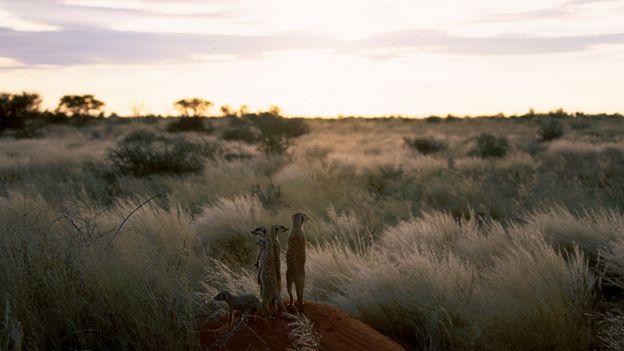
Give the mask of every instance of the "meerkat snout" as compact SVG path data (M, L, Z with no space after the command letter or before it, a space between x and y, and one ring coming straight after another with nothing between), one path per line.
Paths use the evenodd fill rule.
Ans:
M262 237L266 236L267 232L267 228L263 226L259 226L261 227L257 227L250 232L251 234L255 235L264 236Z

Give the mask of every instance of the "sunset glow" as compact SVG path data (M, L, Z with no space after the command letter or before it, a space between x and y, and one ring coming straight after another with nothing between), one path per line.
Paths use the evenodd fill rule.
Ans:
M45 107L53 108L63 93L92 93L107 103L106 111L127 115L139 103L145 106L143 113L173 114L172 101L187 96L202 96L218 105L249 105L252 110L264 109L277 104L291 116L384 115L466 115L525 112L530 108L545 110L560 108L593 112L624 112L620 86L624 78L624 0L595 0L499 2L490 0L452 1L371 1L324 1L304 2L276 0L263 1L231 0L196 1L110 0L17 1L0 1L0 80L3 91L37 91L43 96Z

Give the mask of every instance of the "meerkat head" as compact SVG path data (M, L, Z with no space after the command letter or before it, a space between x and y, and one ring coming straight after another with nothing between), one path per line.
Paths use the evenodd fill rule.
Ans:
M257 241L257 245L261 247L264 250L272 250L272 243L273 241L269 238L262 238Z
M221 301L226 301L231 294L229 291L220 291L214 298L214 300Z
M306 214L299 212L292 215L293 223L295 225L302 225L310 219Z
M250 232L251 234L256 235L263 237L265 237L268 232L267 228L264 226L261 226L257 227Z
M288 231L288 228L282 225L278 224L275 224L271 226L271 235L274 237L282 233L284 233Z
M261 239L256 242L258 246L262 247L260 248L265 248L266 246L266 241L265 239Z

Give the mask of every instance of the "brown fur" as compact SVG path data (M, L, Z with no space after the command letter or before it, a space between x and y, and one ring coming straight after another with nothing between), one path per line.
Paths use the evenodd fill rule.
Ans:
M288 247L286 255L287 268L286 275L286 284L288 293L290 298L289 307L293 309L293 303L292 286L294 283L297 296L297 304L299 312L303 313L305 281L305 268L306 254L305 250L306 242L305 233L303 229L303 224L310 218L303 213L296 213L292 215L293 223L288 239Z

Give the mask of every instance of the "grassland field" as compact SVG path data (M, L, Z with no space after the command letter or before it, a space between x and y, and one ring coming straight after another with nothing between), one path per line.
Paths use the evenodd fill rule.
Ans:
M257 290L253 262L257 248L249 231L259 225L279 223L289 226L292 212L308 213L307 298L336 306L410 348L418 350L623 350L624 342L624 117L545 116L528 118L430 119L313 119L294 122L299 132L272 140L251 118L202 118L205 130L171 133L172 118L95 119L79 126L60 123L44 126L34 138L0 137L0 306L23 328L25 350L197 350L197 330L202 321L226 313L212 298L220 290L251 293Z

